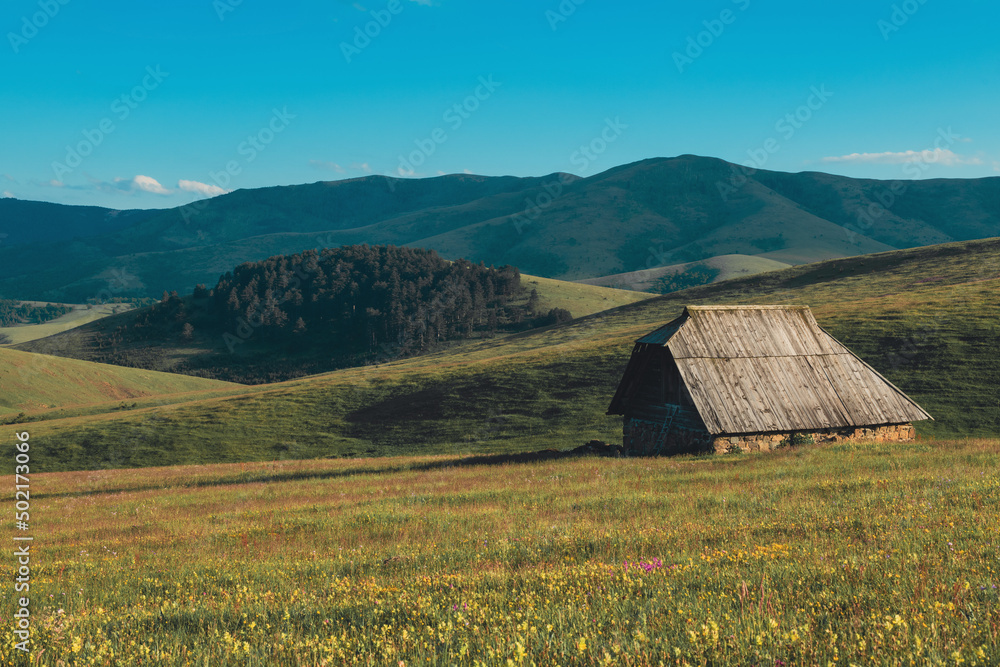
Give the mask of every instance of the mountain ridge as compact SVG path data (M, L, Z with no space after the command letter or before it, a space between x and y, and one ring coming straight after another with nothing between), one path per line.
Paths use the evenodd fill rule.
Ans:
M81 301L108 293L125 296L158 296L164 290L188 291L197 283L213 284L220 274L239 263L316 248L358 244L389 244L434 249L447 258L517 266L523 273L573 281L684 263L736 253L795 264L1000 234L1000 177L903 181L855 179L816 172L785 173L761 170L747 176L743 168L715 158L686 155L673 158L650 158L583 178L558 173L540 177L453 175L424 179L399 179L381 176L237 191L177 208L129 214L127 225L85 237L0 246L0 297L23 299Z

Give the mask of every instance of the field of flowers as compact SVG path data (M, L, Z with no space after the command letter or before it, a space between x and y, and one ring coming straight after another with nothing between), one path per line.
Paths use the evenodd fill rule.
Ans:
M1000 665L1000 440L799 446L767 455L661 459L566 459L524 464L456 465L456 457L291 462L49 474L32 476L33 567L31 588L32 644L30 659L15 654L9 619L0 655L3 665L761 665ZM12 618L15 593L7 587L4 616Z

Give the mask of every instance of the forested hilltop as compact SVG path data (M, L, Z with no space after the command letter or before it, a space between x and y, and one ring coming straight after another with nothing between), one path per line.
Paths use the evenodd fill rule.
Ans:
M386 246L361 245L307 252L243 264L222 276L212 292L214 311L221 327L242 320L259 330L262 336L277 341L289 341L314 329L334 338L342 345L371 352L389 344L405 354L430 350L442 341L495 332L520 325L533 315L528 307L511 303L522 291L518 269L506 266L498 269L462 260L446 262L433 251Z
M0 326L7 327L23 324L40 324L57 318L71 311L72 307L61 304L45 304L41 306L16 300L0 299Z
M538 310L538 296L522 287L519 269L507 266L496 268L463 260L446 261L431 250L361 245L305 252L245 263L222 275L213 289L199 284L189 297L167 292L154 306L108 318L71 337L54 338L42 345L51 353L122 365L179 372L255 384L348 366L375 363L432 351L458 339L482 337L568 320L571 313L561 309Z

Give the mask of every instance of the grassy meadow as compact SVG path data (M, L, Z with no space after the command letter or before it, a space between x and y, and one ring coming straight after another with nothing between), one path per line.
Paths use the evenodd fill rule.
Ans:
M54 335L117 313L124 312L132 309L132 304L102 304L90 306L79 304L70 304L73 310L55 319L39 324L25 324L0 328L0 335L6 336L11 345L27 342ZM30 302L36 305L45 305L45 302Z
M365 350L364 343L355 337L338 338L322 335L323 328L337 329L347 323L333 324L339 316L333 311L308 316L315 324L321 318L334 318L320 327L308 329L304 337L293 339L267 331L240 328L234 315L224 326L213 300L196 298L192 294L183 298L173 314L153 313L146 307L102 318L69 330L44 337L34 336L13 347L17 350L144 369L203 377L250 385L272 383L359 365L396 354L397 341L385 332L379 344ZM482 320L463 338L452 335L438 342L436 349L451 349L474 340L529 329L533 320L541 319L553 309L564 309L574 317L582 317L651 298L653 294L521 275L522 293L511 296L506 305L513 310L523 310L524 323L505 323L499 332L486 333ZM193 325L189 336L182 335L181 321ZM531 293L537 294L537 303L532 305Z
M558 325L489 340L472 340L433 354L268 385L211 389L167 398L150 397L120 411L118 403L98 403L73 409L35 409L19 421L30 425L45 471L320 458L513 452L577 446L593 438L620 443L622 419L604 415L636 338L679 315L686 304L809 304L820 324L930 412L937 421L916 423L919 434L930 437L995 437L1000 431L1000 396L995 379L1000 376L1000 240L991 239L829 261L695 288L618 307ZM0 426L0 442L9 443L21 424Z
M1000 440L924 440L902 445L852 443L786 448L773 454L647 459L575 458L516 464L475 463L449 456L260 463L38 474L32 477L33 566L30 591L35 665L394 665L995 665L1000 663L1000 471ZM9 625L0 652L3 664L15 664Z
M986 240L837 260L718 283L604 310L561 325L485 340L470 340L433 354L254 387L0 349L0 371L8 397L0 437L10 461L14 432L31 432L32 620L35 665L714 665L1000 665L1000 439L1000 359L1000 240ZM937 421L917 424L919 440L906 444L845 443L787 448L773 454L643 459L568 458L516 464L482 455L576 446L591 438L620 442L621 419L604 415L635 338L677 316L685 304L808 304L822 325L930 411ZM538 279L538 292L556 304L592 302L598 288L557 285ZM7 626L0 664L19 664Z
M655 291L660 278L672 274L682 274L695 267L708 267L718 270L718 275L709 282L717 282L788 268L790 264L755 255L731 254L710 257L702 260L667 266L639 270L631 272L581 280L583 284L598 285L627 289Z
M155 396L158 402L170 401L173 394L182 394L190 401L190 392L234 389L241 385L209 379L102 364L0 348L0 377L3 381L0 396L0 421L7 423L23 421L32 413L42 412L55 417L64 417L86 411L82 406L95 405L96 410L103 412L135 406L140 402Z
M561 308L567 310L575 317L583 317L624 305L638 302L651 298L653 294L606 286L564 281L522 274L522 283L527 290L535 289L540 297L538 309L542 313L554 308Z

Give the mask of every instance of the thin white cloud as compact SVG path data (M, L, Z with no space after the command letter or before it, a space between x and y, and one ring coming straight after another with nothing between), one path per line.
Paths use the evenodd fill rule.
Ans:
M157 181L154 178L142 175L136 175L132 180L132 187L139 190L162 195L170 194L170 191L166 189Z
M917 162L935 164L946 166L969 165L978 165L983 163L979 157L969 157L960 155L949 149L934 148L933 150L871 153L853 153L848 155L824 157L822 161L828 163L895 164L913 163Z
M365 173L371 174L372 170L368 162L363 163L352 163L351 168L352 169L357 171L361 171Z
M473 175L473 172L467 168L465 168L464 170L463 168L463 173L469 175Z
M1 176L6 180L12 182L17 183L17 180L12 176L9 174L5 173Z
M65 184L62 182L55 179L52 179L44 184L44 185L52 187L62 188Z
M207 197L212 197L227 193L228 191L216 185L206 184L201 182L182 179L178 181L178 186L180 190L197 193Z
M4 190L6 191L3 191L2 196L4 198L16 198L14 194L9 191Z
M103 192L120 194L124 193L147 192L160 195L168 195L174 192L165 188L154 178L143 175L137 175L131 178L125 178L117 177L110 182L87 176L90 186ZM57 187L64 187L62 183L53 180L50 185ZM65 186L74 189L86 189L87 186Z
M337 173L345 173L346 171L342 166L334 162L317 160L310 160L309 163L314 168L322 170L333 171Z

